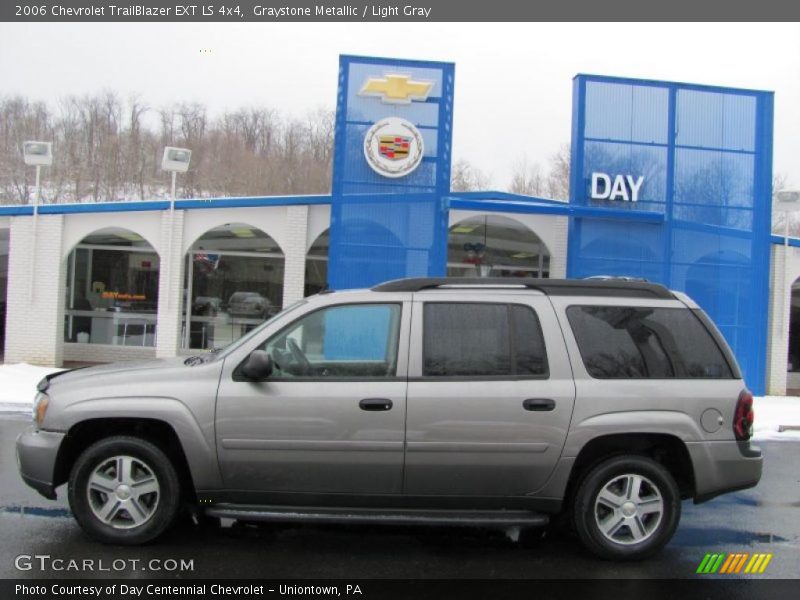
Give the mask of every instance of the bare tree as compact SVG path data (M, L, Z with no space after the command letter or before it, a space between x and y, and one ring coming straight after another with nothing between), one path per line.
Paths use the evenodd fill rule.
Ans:
M471 191L484 189L488 188L490 179L489 176L466 160L460 159L453 164L451 172L451 190L455 192Z
M570 174L571 156L569 144L563 144L556 153L551 156L549 163L549 173L547 177L547 189L546 194L549 198L561 200L568 200L570 189Z
M561 200L567 200L569 196L570 162L570 150L569 145L565 144L554 154L550 158L548 162L548 168L546 172L538 162L531 163L526 157L516 162L513 169L511 182L509 188L510 192L524 195L544 197Z
M546 178L539 163L530 163L526 157L515 163L512 173L512 179L509 187L509 191L516 194L521 194L531 196L540 196L544 194L546 189Z
M789 219L788 227L789 235L793 237L800 237L800 215L794 212L788 212L772 210L772 232L782 236L785 232L786 219ZM772 184L773 195L778 192L786 190L788 178L785 173L773 173Z

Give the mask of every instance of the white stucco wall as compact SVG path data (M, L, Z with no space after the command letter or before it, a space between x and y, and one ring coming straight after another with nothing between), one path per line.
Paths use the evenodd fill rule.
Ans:
M241 223L262 230L274 239L284 253L288 241L287 218L288 206L265 206L261 207L233 208L214 208L185 211L184 240L181 253L185 254L203 234L212 229L226 224Z
M784 245L772 244L771 260L768 343L767 364L767 393L775 395L785 394L787 387L795 389L800 388L800 373L787 373L788 355L788 340L791 294L791 284L800 277L800 248L789 246L788 263L784 262Z
M60 365L63 359L64 297L65 264L62 252L63 230L63 215L51 215L37 217L13 217L10 222L10 248L9 257L6 326L4 361L8 363L24 362L46 366Z
M316 240L316 239L330 227L331 213L331 205L313 205L309 206L307 235L306 254Z

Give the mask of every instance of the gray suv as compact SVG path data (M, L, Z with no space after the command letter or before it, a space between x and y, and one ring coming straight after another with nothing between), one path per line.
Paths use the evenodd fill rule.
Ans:
M100 366L58 373L40 381L34 409L35 424L16 440L23 480L50 499L64 482L74 517L92 538L112 544L140 544L156 538L171 525L182 507L203 515L249 521L360 522L473 525L512 528L543 525L556 516L566 516L589 551L608 559L638 559L655 553L669 541L678 524L683 499L703 502L717 495L757 485L762 471L761 451L750 444L753 403L732 353L714 325L689 297L654 284L623 280L433 279L395 280L368 290L322 293L296 303L224 349L192 357Z

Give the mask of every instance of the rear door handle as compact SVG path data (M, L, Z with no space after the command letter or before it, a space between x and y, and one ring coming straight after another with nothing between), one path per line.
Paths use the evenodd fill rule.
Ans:
M391 409L393 405L393 400L381 398L366 398L368 399L363 399L359 402L359 406L362 410L369 411L387 411Z
M522 405L525 410L532 411L552 411L555 407L555 400L544 398L531 398L523 401Z

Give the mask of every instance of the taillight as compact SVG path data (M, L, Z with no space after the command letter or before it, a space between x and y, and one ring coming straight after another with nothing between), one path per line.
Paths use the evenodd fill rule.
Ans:
M741 392L737 402L733 423L733 429L736 440L743 441L749 440L752 434L752 429L754 420L753 401L753 394L746 389Z

